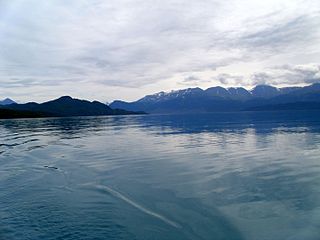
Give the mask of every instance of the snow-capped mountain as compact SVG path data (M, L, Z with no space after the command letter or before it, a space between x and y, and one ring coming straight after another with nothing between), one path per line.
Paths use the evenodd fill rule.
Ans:
M267 85L259 85L250 90L241 87L233 88L213 87L203 90L200 88L191 88L168 92L161 92L146 96L134 102L129 103L127 102L117 100L109 105L113 108L119 108L134 111L144 111L152 113L154 112L159 113L195 111L234 111L246 109L254 107L272 104L279 104L290 103L299 101L304 102L320 102L320 82L312 85L304 87L294 87L278 88Z
M187 88L189 89L177 90L173 90L169 92L162 92L164 91L155 94L144 96L146 97L144 97L137 101L143 103L152 102L158 102L165 101L177 98L184 98L189 97L193 95L197 95L203 93L203 90L200 88Z

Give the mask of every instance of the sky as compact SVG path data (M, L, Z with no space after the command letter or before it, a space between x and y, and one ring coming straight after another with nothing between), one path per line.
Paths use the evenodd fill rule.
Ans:
M69 95L77 98L107 102L117 99L132 101L151 93L194 87L208 88L213 86L234 87L242 86L249 89L259 84L268 84L280 87L292 85L305 85L320 81L320 0L196 0L58 0L0 0L0 98L9 97L19 102L37 101L42 102L65 95Z

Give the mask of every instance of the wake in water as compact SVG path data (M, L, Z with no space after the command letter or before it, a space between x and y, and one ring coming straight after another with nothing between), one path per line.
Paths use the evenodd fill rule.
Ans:
M119 192L107 186L103 185L85 184L86 185L91 185L100 190L106 191L107 192L113 196L124 201L137 209L151 216L156 218L173 227L177 228L181 228L181 226L177 223L160 214L155 212L151 210L146 208L130 199Z

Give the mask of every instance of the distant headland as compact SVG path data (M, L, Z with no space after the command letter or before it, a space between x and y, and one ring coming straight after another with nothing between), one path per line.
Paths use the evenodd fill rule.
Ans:
M12 101L14 103L9 103L6 100L4 105L2 100L2 105L0 105L0 118L4 119L13 118L25 118L48 117L59 117L82 116L92 116L115 115L124 115L141 114L145 114L142 112L129 111L120 109L112 109L107 105L97 101L89 102L91 101L75 99L68 96L64 96L57 99L43 103L38 103L32 102L24 104L18 104Z

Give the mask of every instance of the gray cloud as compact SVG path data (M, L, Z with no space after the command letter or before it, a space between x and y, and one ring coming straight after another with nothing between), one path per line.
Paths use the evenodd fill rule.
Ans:
M275 85L282 84L310 84L320 82L320 64L306 64L304 65L289 65L277 66L273 68L270 68L268 72L264 72L254 73L251 77L252 83L253 85L262 84L271 84Z
M189 76L185 77L183 81L186 82L196 82L201 81L201 79L197 77L190 75L192 76Z
M223 73L218 75L214 77L213 78L213 79L224 85L239 85L244 84L244 78L243 76L227 74L228 73Z
M294 46L297 44L302 44L311 39L317 37L320 19L319 15L313 16L304 15L300 16L297 16L291 19L274 24L276 25L269 26L264 29L258 31L254 33L251 33L242 37L241 42L249 48L266 48L272 50L273 54L275 50L280 51L284 51L286 48Z
M189 75L185 77L184 77L182 81L179 82L180 85L189 86L196 86L203 83L207 83L210 82L210 79L206 79L193 75Z
M256 73L252 74L251 78L253 85L263 85L267 84L267 83L271 81L269 80L274 80L275 76L273 76L269 73L263 72L258 72L260 73Z
M121 95L121 88L136 88L151 92L151 85L158 84L163 87L162 83L171 81L175 84L198 85L205 84L209 81L229 85L284 82L287 78L287 83L314 82L318 75L307 70L289 69L275 70L270 71L270 64L265 59L281 56L273 65L291 64L292 59L299 59L303 48L305 54L319 55L320 19L320 3L316 0L272 0L264 2L249 0L203 0L199 1L173 0L168 1L116 0L104 1L72 0L68 1L56 0L40 1L32 0L26 1L12 0L0 2L0 88L12 89L17 96L17 91L26 96L25 88L42 86L41 91L51 91L56 88L58 96L63 86L72 93L70 86L92 84L92 89L119 87ZM259 63L260 69L250 69L250 64ZM310 62L296 62L291 65L306 65ZM245 65L239 71L237 64ZM84 97L86 88L82 88Z

